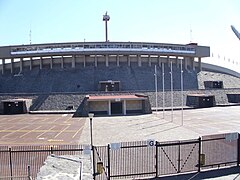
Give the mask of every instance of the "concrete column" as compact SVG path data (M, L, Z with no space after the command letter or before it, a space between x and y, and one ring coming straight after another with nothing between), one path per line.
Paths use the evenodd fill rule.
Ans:
M5 59L2 59L2 74L6 73L5 72Z
M50 62L50 69L53 69L53 57L51 55Z
M119 55L117 55L116 59L117 57L117 66L120 66L119 59Z
M127 58L128 66L131 66L130 55L127 55Z
M20 58L20 64L19 69L20 67L19 71L22 72L23 70L23 58Z
M109 60L108 57L109 59L108 55L105 55L106 67L110 66L109 65Z
M193 57L192 60L192 70L195 71L195 62Z
M42 57L41 56L39 62L40 60L40 69L42 69L42 63L43 65L42 61Z
M76 66L76 59L75 55L72 55L72 68L75 68Z
M161 62L161 58L162 57L158 56L158 64L160 68L162 64Z
M123 103L123 114L126 115L127 114L126 111L126 100L124 100Z
M108 104L108 114L110 117L111 113L111 101L109 99Z
M94 59L95 67L97 67L97 56L95 55Z
M201 57L198 57L198 65L199 71L203 71L202 70Z
M137 55L138 57L138 66L141 67L142 65L141 59L141 55Z
M29 64L29 69L32 70L32 57L30 57Z
M151 66L151 56L149 54L148 58L148 62L150 68Z
M187 69L188 61L189 57L185 57L184 60L185 69Z
M168 55L167 58L168 67L170 67L170 59Z
M10 71L11 69L11 73L13 73L13 66L14 60L15 59L11 58L11 65L10 63L11 67Z
M64 66L64 58L65 57L61 56L61 67L63 70Z
M176 60L177 68L181 67L180 66L180 58L179 60L177 55L176 57Z
M86 67L86 55L84 55L83 58L83 66Z

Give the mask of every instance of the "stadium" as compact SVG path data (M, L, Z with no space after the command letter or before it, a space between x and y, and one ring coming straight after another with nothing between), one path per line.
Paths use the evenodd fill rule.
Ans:
M67 110L76 111L78 115L85 116L90 112L102 115L141 113L151 113L151 107L168 107L173 106L178 107L182 105L180 100L183 95L183 106L190 106L194 107L203 106L214 106L220 104L226 104L239 101L239 95L235 92L239 92L240 84L239 78L232 75L231 73L221 72L221 68L216 66L206 66L202 59L210 56L210 47L204 46L200 46L195 43L191 43L186 45L174 44L150 43L126 42L81 42L77 43L66 43L40 44L0 47L1 70L0 83L1 101L1 113L17 113L23 111L31 112L40 111L63 111ZM8 108L14 99L20 99L25 99L21 103L26 105L25 110L17 110L16 107ZM201 99L210 94L212 98L210 104L201 104L201 100L197 103L196 99ZM192 97L191 94L202 94L201 97ZM174 92L174 100L171 104L170 98ZM165 94L165 101L163 104L162 95L163 91Z
M239 179L240 151L240 61L238 51L240 34L233 24L237 25L239 14L237 2L220 2L217 9L215 2L197 2L189 1L183 2L145 1L133 1L118 2L102 1L63 1L12 1L2 3L3 8L0 17L3 27L0 32L0 180L40 180L44 179L51 180L79 180L142 179L235 179ZM102 11L107 8L113 13L114 21L111 21L111 41L108 37L108 24L110 17L107 12L102 16ZM102 19L106 31L100 30ZM105 33L104 41L100 36ZM102 17L100 21L95 17Z
M0 47L0 96L1 102L0 111L2 115L0 119L1 129L1 164L8 165L0 167L1 177L6 178L21 178L41 176L50 178L45 174L52 174L51 167L46 167L48 163L56 162L60 164L61 159L79 163L79 158L90 168L82 179L101 179L159 177L166 175L188 172L199 172L210 167L240 164L240 158L236 155L240 146L238 136L233 126L237 128L239 113L237 108L240 102L240 80L236 73L225 68L203 63L202 60L210 56L210 46L201 46L195 43L183 44L150 43L144 42L107 42L85 42L17 45ZM225 106L234 107L226 110L231 114L231 129L226 120ZM79 164L75 166L67 164L66 170L76 169L75 176L79 177ZM222 123L230 129L223 131ZM92 158L84 157L92 151ZM93 114L97 121L94 121L94 130L92 123ZM224 155L220 158L214 156L219 153ZM188 178L194 174L189 174L182 178ZM217 107L224 109L213 109L207 107ZM222 133L215 135L208 135L215 132ZM169 141L164 144L157 141ZM189 109L200 109L200 110L189 111ZM90 125L86 122L90 117ZM89 151L89 141L89 137L91 146ZM211 122L217 119L219 122ZM178 161L181 155L182 161Z

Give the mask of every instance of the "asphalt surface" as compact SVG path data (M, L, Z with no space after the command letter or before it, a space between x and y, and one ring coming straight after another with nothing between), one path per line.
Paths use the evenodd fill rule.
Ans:
M35 115L27 114L23 114L19 115L0 115L0 145L10 145L8 146L17 145L37 145L42 144L46 145L59 144L78 144L79 138L84 126L85 119L73 118L71 114L53 114L49 115L43 114L33 114Z

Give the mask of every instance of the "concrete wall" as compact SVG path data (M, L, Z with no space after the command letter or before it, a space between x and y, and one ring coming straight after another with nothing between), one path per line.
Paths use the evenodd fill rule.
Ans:
M98 88L99 81L108 81L106 80L120 81L121 85L121 89L124 91L148 90L153 91L155 88L154 70L154 66L149 66L135 67L125 65L118 67L115 66L113 67L97 66L99 67L89 66L84 68L54 69L41 69L43 70L36 69L25 71L18 75L14 75L10 74L0 75L0 93L36 93L69 92L85 92L96 91ZM184 89L198 89L197 72L193 70L188 69L184 69L183 77L184 79ZM173 66L173 89L180 89L180 69L175 63ZM168 64L165 64L164 71L165 89L170 89L170 68ZM162 89L162 67L157 66L157 77L158 87Z
M69 105L73 105L75 110L79 109L83 105L86 94L80 94L82 93L76 94L67 93L63 94L51 94L45 95L47 94L31 95L5 95L1 94L0 96L0 100L19 98L22 98L33 99L33 104L31 108L31 110L66 110L66 109ZM225 104L229 104L227 94L234 93L240 93L240 89L223 89L221 90L195 90L183 91L183 97L184 102L183 103L185 107L186 105L187 95L190 94L194 94L198 93L205 94L210 94L215 95L215 99L216 105ZM173 91L173 106L176 107L180 107L181 105L181 91ZM140 92L143 94L149 96L149 100L151 107L155 107L155 92L153 91L151 92ZM165 94L165 107L171 107L171 91L166 91ZM162 92L158 92L158 107L163 107L163 103ZM84 110L84 112L88 112L88 110ZM134 93L138 93L137 91ZM86 106L86 102L85 105L83 106ZM82 108L81 111L83 111Z
M142 108L142 101L136 100L128 100L126 103L126 109L129 110L141 110Z

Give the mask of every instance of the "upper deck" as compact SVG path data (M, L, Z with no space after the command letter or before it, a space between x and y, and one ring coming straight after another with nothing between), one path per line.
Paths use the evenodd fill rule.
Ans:
M185 45L177 44L155 43L135 42L74 42L72 43L60 43L38 44L24 45L4 46L0 47L0 58L13 58L30 57L49 56L53 56L62 55L60 56L69 55L78 55L76 54L85 55L90 55L121 54L133 54L156 55L171 56L204 57L210 57L210 47L206 46L199 46L196 44L189 44Z

